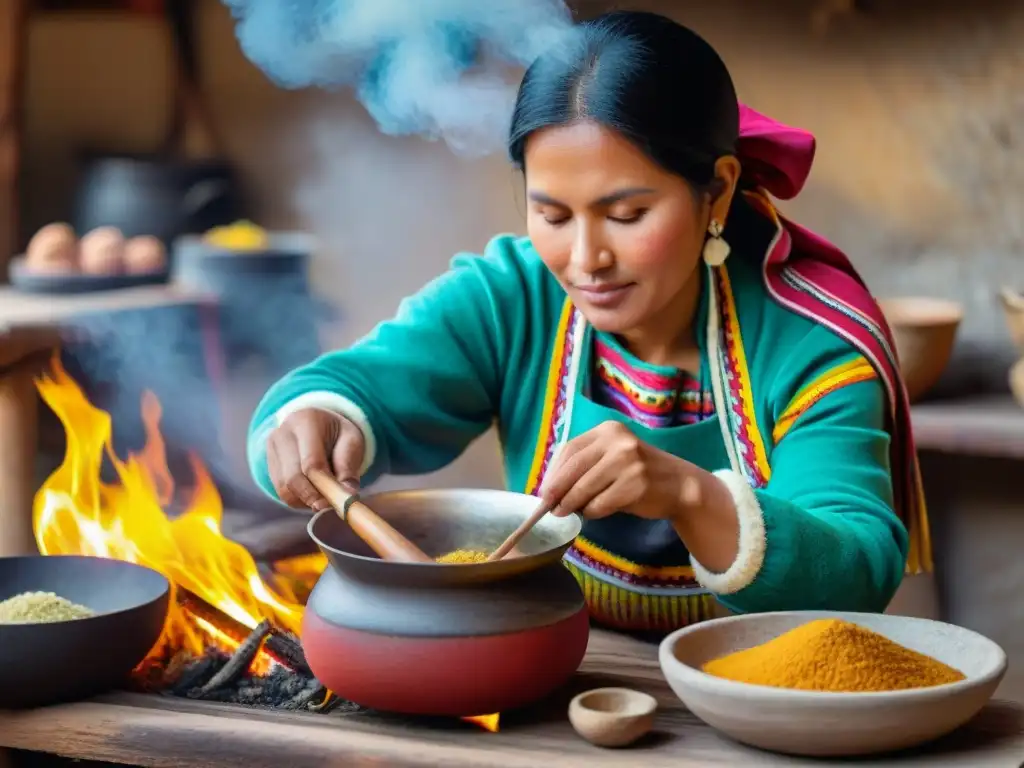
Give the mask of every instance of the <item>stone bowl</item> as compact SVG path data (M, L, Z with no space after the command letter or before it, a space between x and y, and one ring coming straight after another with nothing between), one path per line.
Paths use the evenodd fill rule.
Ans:
M1024 356L1011 367L1009 375L1009 382L1012 394L1019 405L1024 406Z
M785 754L834 757L876 754L917 746L947 734L968 721L986 705L1004 676L1008 657L996 643L973 631L936 621L894 615L826 612L778 612L735 616L699 623L672 633L662 641L659 651L660 666L671 688L693 714L721 732L747 745ZM908 648L929 655L963 672L965 680L936 687L889 692L841 693L801 691L740 683L705 674L700 668L707 661L769 641L795 627L818 618L838 618L866 627Z
M171 596L171 584L164 575L144 566L108 558L72 555L0 557L0 602L25 592L52 592L96 612L92 617L48 623L0 624L0 718L3 710L41 707L85 698L127 685L132 670L146 657L162 635Z
M1024 355L1024 296L1018 291L1004 287L998 293L1003 310L1006 326L1011 338L1018 352Z
M626 688L609 687L590 690L577 695L571 700L568 711L570 723L579 735L596 746L611 748L629 746L649 733L654 725L658 701L647 693Z
M958 330L963 317L963 307L958 302L926 297L894 297L878 300L879 305L893 334L901 371L911 403L919 400L935 386L949 363Z

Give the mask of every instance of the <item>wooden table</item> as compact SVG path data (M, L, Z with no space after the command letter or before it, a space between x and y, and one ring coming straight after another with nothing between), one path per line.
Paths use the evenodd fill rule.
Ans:
M793 759L747 748L724 738L692 716L670 692L659 670L656 646L596 630L580 673L559 700L526 715L506 718L499 733L490 733L464 723L434 726L366 714L286 713L164 697L119 693L80 703L0 715L0 746L53 754L72 758L162 768L183 766L241 768L317 768L360 765L531 768L542 766L624 766L687 768L718 765L769 766L793 765ZM565 705L572 692L608 684L629 686L652 692L661 702L656 734L645 743L628 750L601 750L579 739L565 717ZM1024 759L1024 710L1014 705L992 702L974 721L926 750L870 762L874 765L1002 766L1016 768ZM829 762L801 760L800 765L821 765Z

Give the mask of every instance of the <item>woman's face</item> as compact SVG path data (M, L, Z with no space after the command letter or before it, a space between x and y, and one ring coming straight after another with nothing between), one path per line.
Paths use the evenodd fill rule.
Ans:
M541 130L528 139L525 156L529 236L542 259L595 329L621 335L673 321L673 312L692 311L699 286L697 270L712 208L707 200L698 200L685 180L660 168L620 134L591 122L580 122Z

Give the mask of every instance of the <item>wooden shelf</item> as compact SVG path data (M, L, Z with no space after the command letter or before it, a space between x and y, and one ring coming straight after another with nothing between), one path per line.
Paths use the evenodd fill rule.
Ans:
M917 449L997 458L1024 459L1024 409L1008 394L995 394L952 400L937 400L916 405L911 409Z
M201 303L216 304L216 297L206 292L198 291L173 283L162 285L145 286L87 293L56 295L24 293L7 286L0 286L0 325L19 326L52 323L72 323L77 316L182 304Z

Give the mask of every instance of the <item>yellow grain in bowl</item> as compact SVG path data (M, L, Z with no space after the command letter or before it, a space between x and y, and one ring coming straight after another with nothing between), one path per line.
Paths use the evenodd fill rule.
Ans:
M263 250L269 246L269 235L263 228L249 221L242 220L228 225L212 228L205 233L204 240L211 245L229 250L240 251Z
M961 672L935 659L905 647L873 631L853 623L837 619L818 619L799 626L763 644L707 662L702 667L704 672L717 677L750 684L792 689L826 692L880 692L931 687L965 680Z
M96 613L87 607L72 602L51 592L25 592L0 602L0 624L26 624L49 623L68 621L91 617Z
M449 564L469 564L485 562L488 557L488 553L473 550L463 549L458 549L436 558L436 563Z

